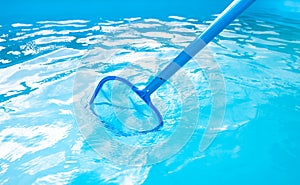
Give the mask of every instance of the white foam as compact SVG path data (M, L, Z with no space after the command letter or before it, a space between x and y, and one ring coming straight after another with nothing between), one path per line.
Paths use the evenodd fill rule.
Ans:
M178 27L176 27L169 30L171 32L188 33L194 33L195 31L191 29Z
M98 31L100 30L100 26L93 26L93 27L85 29L73 30L64 30L57 32L54 33L59 34L63 34L63 35L71 33L85 32L92 31Z
M80 38L76 40L76 43L89 44L96 44L100 42L100 40L101 40L105 37L102 35L94 35L96 36L91 36L84 38Z
M128 26L123 26L125 25L121 26L117 26L119 27L113 26L101 26L102 33L103 32L108 32L106 33L113 32L124 30L128 30Z
M2 34L0 37L4 38L9 36L7 35L9 34Z
M150 37L165 38L173 38L174 36L174 35L169 33L163 32L146 32L141 34L144 36Z
M161 24L156 24L150 23L152 24L146 23L138 23L131 25L137 28L153 28L161 26Z
M0 59L0 63L5 64L10 63L12 61L4 59Z
M132 21L141 20L141 17L137 17L133 18L124 18L125 21Z
M85 29L71 30L53 31L55 30L42 30L32 33L10 39L12 41L16 41L25 39L31 37L39 36L42 35L42 36L46 35L50 35L55 34L64 35L72 33L84 32L93 31L99 31L101 29L100 26L93 26L93 27Z
M63 21L40 21L36 23L41 24L65 24L80 23L86 23L90 21L86 20L65 20Z
M29 27L33 25L31 24L27 24L19 23L15 23L10 26L15 27Z
M22 54L21 53L20 51L8 51L7 54L18 55Z
M5 47L1 46L0 47L0 51L5 49Z
M76 27L77 28L82 27L86 27L86 25L84 24L47 24L43 26L42 27L42 28L46 28L57 27Z
M199 20L195 19L189 18L191 19L189 19L186 21L193 22L197 22Z
M56 33L52 30L40 30L42 31L33 32L35 33L28 34L18 37L10 39L12 41L16 41L25 39L31 37L33 37L41 35L47 35L54 34Z
M163 22L158 19L150 18L147 19L144 19L144 22L154 22L161 23Z
M168 18L172 19L181 20L185 20L186 18L179 16L169 16Z
M46 44L58 42L70 42L75 39L77 38L73 36L63 36L59 37L53 36L49 36L51 37L45 37L39 38L35 40L34 39L34 43L38 45L41 44Z
M123 21L107 21L105 22L101 22L97 24L99 25L110 25L121 24L125 22Z
M103 41L102 44L108 46L113 46L130 45L139 48L149 47L150 48L157 48L161 47L161 43L158 42L154 40L148 39L134 39L136 40L130 39L124 39L117 42L115 41Z

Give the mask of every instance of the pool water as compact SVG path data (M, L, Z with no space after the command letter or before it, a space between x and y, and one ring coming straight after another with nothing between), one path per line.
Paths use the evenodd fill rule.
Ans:
M299 184L298 176L300 169L300 97L300 37L299 16L280 16L275 12L260 12L250 11L239 17L218 36L198 55L154 94L153 100L164 116L165 125L161 131L142 135L123 137L108 131L108 135L123 145L150 147L164 142L177 133L178 138L160 148L155 148L157 158L145 158L145 152L135 149L133 154L122 148L106 147L104 135L95 135L96 139L86 137L84 128L102 125L85 106L98 82L104 77L110 75L117 75L125 77L142 87L189 43L206 28L217 15L211 15L206 18L173 15L166 17L136 17L117 19L77 19L43 20L8 23L0 20L0 184L119 184L123 185L142 184L292 184ZM214 132L207 132L208 128L214 129ZM100 144L99 150L95 149Z

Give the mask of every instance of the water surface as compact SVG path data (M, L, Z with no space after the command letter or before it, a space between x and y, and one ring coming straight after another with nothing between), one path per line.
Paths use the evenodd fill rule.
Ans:
M187 144L175 155L153 166L131 167L119 166L100 156L88 145L78 128L74 106L74 82L79 69L87 68L93 70L96 78L100 80L102 76L117 73L131 78L135 82L142 86L174 57L197 35L201 33L211 21L206 21L176 16L171 16L165 20L136 17L118 20L72 20L4 23L0 23L0 175L0 184L165 184L240 184L296 184L300 163L299 159L300 151L299 145L300 85L300 30L297 19L279 17L274 14L257 14L241 16L231 24L199 55L185 67L184 74L189 83L180 83L181 75L177 75L156 94L156 99L167 97L168 104L159 104L164 113L169 112L165 117L167 123L161 135L168 138L182 113L191 120L182 123L184 129L191 123L195 123L195 131ZM211 117L213 106L213 91L216 87L211 85L221 74L225 84L226 109L222 125L217 129L219 133L214 142L203 151L199 150L200 142ZM185 109L175 111L183 106L181 101L172 101L178 94L178 90L184 91L194 88L198 102L188 102ZM198 110L199 115L187 114L191 110ZM141 142L149 143L149 138L143 136ZM153 142L159 142L160 137L151 137ZM93 89L98 81L94 81L88 88ZM108 55L111 60L105 60Z

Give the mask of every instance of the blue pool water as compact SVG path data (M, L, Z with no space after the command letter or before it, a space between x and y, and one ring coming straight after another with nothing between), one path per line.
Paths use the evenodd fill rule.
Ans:
M153 1L153 7L144 2L136 4L136 12L133 6L112 1L101 6L94 0L89 5L76 1L73 9L67 2L37 3L35 7L21 2L18 6L8 2L5 6L1 6L0 35L0 184L118 184L122 185L141 184L192 184L286 184L299 185L300 159L300 25L300 6L297 1L283 0L270 3L269 0L259 1L230 25L199 54L154 95L153 99L164 115L165 125L161 132L131 137L110 136L119 142L132 148L137 146L150 147L164 142L176 133L180 136L156 151L156 158L144 158L143 152L136 150L132 154L123 147L116 148L106 145L103 135L96 135L95 141L85 135L85 128L100 125L85 106L99 80L105 76L115 74L128 78L142 87L192 40L204 30L229 1L218 4L204 0L195 6L181 5L182 1L176 1L172 4ZM113 14L111 7L118 7ZM215 132L208 132L208 128L212 128ZM99 151L94 148L100 143ZM188 1L189 5L198 2Z

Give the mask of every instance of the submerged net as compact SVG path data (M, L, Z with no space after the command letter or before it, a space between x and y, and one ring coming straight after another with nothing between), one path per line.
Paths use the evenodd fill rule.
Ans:
M145 133L152 130L160 124L160 120L158 119L156 114L145 101L138 96L128 85L119 81L114 80L112 81L108 81L104 84L91 107L92 111L98 116L100 120L109 130L115 134L120 135L126 136L131 135L135 135L141 133Z

